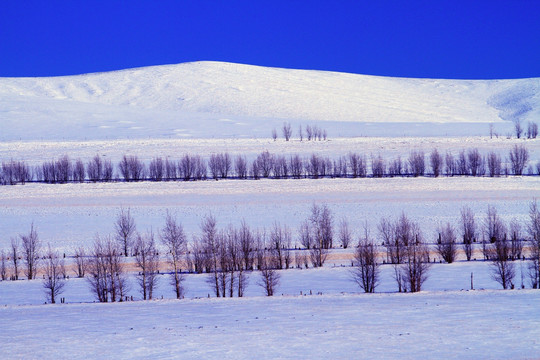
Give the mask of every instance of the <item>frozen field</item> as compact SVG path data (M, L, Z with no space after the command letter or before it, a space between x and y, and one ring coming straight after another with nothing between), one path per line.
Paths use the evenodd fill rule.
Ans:
M70 253L75 245L90 245L96 233L105 235L113 232L115 218L121 207L130 208L140 232L162 228L167 210L177 215L189 235L198 233L201 220L210 213L216 217L219 227L225 227L229 224L239 225L243 218L253 228L270 228L275 221L292 228L295 241L299 224L308 217L313 203L327 203L334 215L336 225L343 216L348 218L356 238L364 221L368 220L373 236L376 236L376 226L382 217L396 218L404 211L422 226L425 237L431 242L436 239L435 229L439 223L448 221L457 224L461 208L466 205L474 209L480 226L488 205L496 206L503 219L509 221L515 217L522 222L527 220L529 205L533 197L540 198L540 176L527 177L476 178L468 177L355 179L239 180L184 182L162 182L79 184L27 184L23 186L0 186L1 203L0 210L4 233L0 240L0 248L8 248L11 237L27 232L33 220L43 243Z
M163 296L165 300L108 304L89 303L93 298L84 279L68 279L64 295L67 305L15 305L43 303L44 295L39 281L0 282L0 304L9 304L0 308L3 330L0 334L3 355L9 358L30 358L38 354L40 358L224 358L228 359L249 358L347 358L355 357L382 358L456 358L525 359L536 358L540 350L540 313L538 309L540 294L537 290L492 290L500 287L490 278L488 263L478 261L433 265L424 291L416 294L392 293L396 286L389 266L382 266L381 283L376 294L360 294L357 286L351 281L350 268L343 267L302 270L281 270L282 278L276 297L266 298L257 284L259 273L251 273L245 298L206 299L209 288L205 280L208 275L186 275L186 300L170 300L173 294L166 278L160 277L157 297ZM474 274L475 290L470 292L470 272ZM139 295L135 288L129 292L137 299Z
M399 156L406 161L411 150L422 150L427 156L435 147L443 156L448 152L456 156L463 150L478 149L483 156L492 150L501 156L504 162L510 149L515 145L524 145L530 151L530 164L536 164L540 159L540 139L529 140L501 137L491 139L487 136L451 137L374 137L334 138L330 137L328 141L299 141L295 136L289 143L281 139L272 142L268 134L266 139L144 139L123 140L119 139L84 141L16 141L0 142L0 162L11 159L24 161L30 165L36 165L67 155L73 160L81 158L85 163L98 153L116 165L124 155L135 155L147 163L154 157L168 158L177 160L186 154L200 155L207 159L211 154L227 152L232 156L243 155L251 159L266 150L275 155L290 155L297 154L307 158L313 153L334 159L352 152L364 155L369 159L371 155L380 155L387 160L393 160Z
M94 358L143 359L154 358L210 359L274 358L347 359L354 357L368 358L439 359L443 358L460 359L528 359L537 358L540 350L539 292L533 290L487 291L427 292L410 294L336 295L227 299L170 300L108 304L76 304L37 306L10 306L0 308L3 330L0 334L2 352L6 358L83 359Z

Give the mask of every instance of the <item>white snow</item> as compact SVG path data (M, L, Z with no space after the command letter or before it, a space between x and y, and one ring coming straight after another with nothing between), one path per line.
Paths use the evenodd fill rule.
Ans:
M110 304L80 304L8 307L0 308L3 330L0 334L3 355L9 358L76 359L99 358L136 359L160 358L205 359L275 358L346 359L355 357L386 359L439 359L444 358L467 359L535 358L540 353L538 310L539 292L531 290L511 291L429 292L414 294L328 295L320 296L197 300L138 302Z
M254 228L270 228L275 221L290 227L296 237L298 227L308 216L313 203L327 203L333 213L337 224L342 217L348 217L356 237L360 235L361 224L367 220L375 237L376 226L382 217L396 218L404 210L411 219L419 222L428 241L435 241L438 223L449 221L458 226L461 207L470 206L475 212L480 225L489 204L495 206L506 222L516 217L521 221L527 221L529 205L534 197L540 198L540 177L477 178L469 177L355 179L239 180L184 182L161 182L78 184L27 184L23 186L0 186L1 205L0 210L4 236L0 238L0 248L8 248L11 238L27 231L33 221L43 242L63 251L71 252L74 246L91 244L96 233L103 235L114 232L114 220L121 207L130 208L140 232L149 229L158 230L163 224L167 210L176 214L189 234L198 234L201 220L212 212L221 228L229 224L238 225L243 218Z
M487 123L501 123L498 130L505 134L510 128L503 123L518 118L524 121L535 120L540 116L540 78L488 81L391 78L319 71L281 69L217 62L196 62L173 65L148 67L114 72L50 78L0 78L0 105L2 129L0 140L82 139L216 137L268 137L272 127L279 127L284 120L290 121L295 131L300 124L316 123L329 130L331 136L373 134L369 126L374 126L379 135L428 133L440 135L449 132L466 135L472 131L477 135L487 133ZM458 124L467 124L468 131Z

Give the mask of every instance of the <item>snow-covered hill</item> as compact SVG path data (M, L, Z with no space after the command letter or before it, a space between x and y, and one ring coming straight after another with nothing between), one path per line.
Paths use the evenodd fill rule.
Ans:
M0 78L0 140L63 139L74 139L194 137L238 137L269 136L270 130L285 121L291 122L295 131L300 124L318 124L327 129L331 136L389 135L388 124L393 124L389 133L415 135L418 131L411 124L429 124L421 135L436 135L436 131L469 133L481 130L486 134L488 122L501 123L501 131L508 131L503 122L518 118L526 121L540 118L540 78L490 81L414 79L381 77L318 71L279 69L218 62L196 62L173 65L159 66L85 75L47 78Z

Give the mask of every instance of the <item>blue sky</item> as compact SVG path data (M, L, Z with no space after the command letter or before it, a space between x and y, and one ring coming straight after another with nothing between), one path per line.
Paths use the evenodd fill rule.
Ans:
M0 76L42 76L65 75L201 60L215 60L267 66L338 71L387 76L478 79L540 77L540 1L532 0L404 1L277 1L201 1L65 1L7 0L0 3Z

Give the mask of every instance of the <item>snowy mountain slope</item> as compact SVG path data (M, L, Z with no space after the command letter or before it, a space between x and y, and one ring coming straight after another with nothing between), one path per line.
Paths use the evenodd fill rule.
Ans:
M421 123L451 124L500 122L519 118L525 120L537 119L540 115L540 78L484 81L391 78L330 72L270 68L218 62L196 62L75 76L43 78L0 78L0 115L1 127L0 140L58 138L60 128L65 138L96 138L140 137L204 137L268 135L272 126L278 126L285 118L294 124L323 122L332 134L334 127L343 128L342 132L350 135L352 124Z

